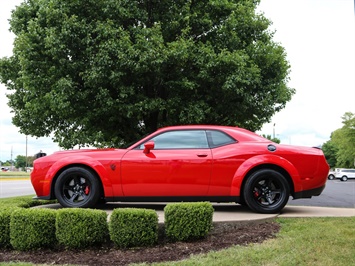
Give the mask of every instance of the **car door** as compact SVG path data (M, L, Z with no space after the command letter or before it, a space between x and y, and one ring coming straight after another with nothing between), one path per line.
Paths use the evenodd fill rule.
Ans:
M210 181L212 162L211 151L208 144L205 130L174 130L161 133L144 143L154 144L154 148L150 149L149 152L144 152L144 144L141 145L127 152L122 159L121 164L121 176L122 188L124 196L203 196L207 194Z

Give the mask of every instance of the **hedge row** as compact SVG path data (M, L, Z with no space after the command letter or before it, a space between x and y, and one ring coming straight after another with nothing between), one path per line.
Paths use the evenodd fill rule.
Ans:
M42 248L52 248L59 245L70 249L79 249L99 245L111 240L117 247L123 248L154 245L158 240L158 214L153 210L131 208L119 209L114 209L109 222L107 222L107 213L101 210L85 209L65 209L55 210L42 208L38 209L10 208L0 210L0 247L25 251ZM212 227L213 206L209 203L176 203L167 205L164 210L165 214L165 235L173 241L183 241L205 237Z

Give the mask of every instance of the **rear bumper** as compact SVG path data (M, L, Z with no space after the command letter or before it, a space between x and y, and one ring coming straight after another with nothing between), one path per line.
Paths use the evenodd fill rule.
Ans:
M313 196L319 196L321 194L325 187L325 186L326 185L322 186L321 187L309 190L299 191L301 192L295 192L293 196L293 199L307 198L311 198Z

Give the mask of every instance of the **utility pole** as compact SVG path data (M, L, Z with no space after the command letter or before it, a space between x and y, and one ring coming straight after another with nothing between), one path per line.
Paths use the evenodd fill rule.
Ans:
M11 146L11 171L13 171L13 158L12 160L13 156L13 146Z
M25 161L26 159L25 168L25 172L27 172L28 164L28 157L27 153L28 141L28 137L26 134L26 156Z

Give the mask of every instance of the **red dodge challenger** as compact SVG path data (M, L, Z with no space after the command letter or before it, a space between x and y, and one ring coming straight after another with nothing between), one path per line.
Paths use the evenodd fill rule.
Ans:
M151 201L169 202L186 201L235 202L247 205L251 210L261 213L279 213L287 203L290 195L295 199L302 198L309 198L320 195L325 186L329 168L323 153L319 148L302 147L276 144L250 131L236 127L201 125L194 126L174 126L160 129L125 149L90 149L61 151L35 160L31 181L37 195L36 199L57 199L63 207L92 207L101 200L126 202Z

